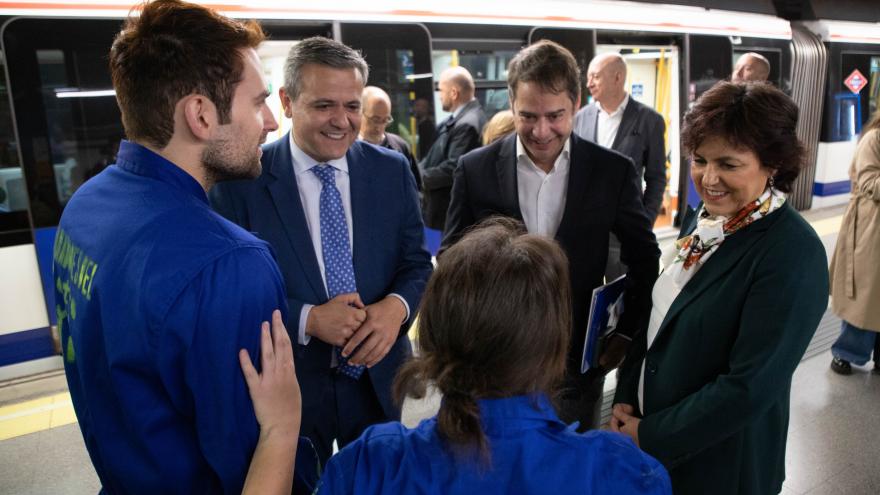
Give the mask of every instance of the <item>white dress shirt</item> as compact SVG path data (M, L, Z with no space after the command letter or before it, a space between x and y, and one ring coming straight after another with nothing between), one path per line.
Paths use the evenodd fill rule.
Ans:
M598 114L597 128L596 130L597 134L596 138L599 145L611 149L615 139L622 120L623 113L629 101L629 96L627 93L623 100L615 111L610 114L604 110L601 104L597 100Z
M664 250L661 259L664 269L656 281L652 291L652 306L647 333L647 349L650 349L671 306L682 290L684 286L679 286L675 279L673 271L668 269L678 252L674 243ZM638 387L638 399L640 411L644 414L644 386L646 359L643 359Z
M551 238L555 237L563 215L566 199L570 166L570 140L566 139L564 146L556 160L552 169L547 173L535 165L527 153L518 135L516 139L518 197L521 212L528 232L545 236Z
M326 292L326 277L321 238L320 215L320 194L323 186L321 181L310 169L324 162L319 163L299 148L295 141L292 133L290 133L290 144L295 175L300 199ZM334 169L335 182L341 197L348 229L349 247L353 254L353 232L349 169L346 157L325 162ZM304 304L300 313L298 333L298 343L304 345L309 344L310 338L305 332L309 313L314 305ZM400 299L406 309L406 321L411 313L408 304L399 294L389 294Z

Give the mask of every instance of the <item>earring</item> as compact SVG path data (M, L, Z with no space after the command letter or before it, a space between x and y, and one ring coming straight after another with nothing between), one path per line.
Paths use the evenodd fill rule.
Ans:
M773 176L772 175L769 179L769 186L771 189L774 188L775 184L775 181Z

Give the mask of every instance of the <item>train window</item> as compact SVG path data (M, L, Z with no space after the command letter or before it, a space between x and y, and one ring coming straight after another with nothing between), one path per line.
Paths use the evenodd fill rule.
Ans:
M757 53L765 57L770 64L771 69L769 74L767 80L779 88L790 93L790 88L786 88L782 83L781 73L782 63L782 57L781 50L772 50L759 48L745 47L738 47L734 52L734 57L732 61L734 68L741 57L746 53L752 52Z
M837 79L829 89L832 94L831 117L831 141L842 141L855 139L860 132L862 127L868 120L880 103L880 53L849 53L843 52L840 58L841 62L839 75L833 79ZM852 92L846 85L846 80L850 78L864 78L862 88L856 93Z
M56 226L64 205L83 182L114 161L119 142L124 136L107 66L107 54L112 40L120 25L119 20L23 19L19 19L8 24L4 32L4 44L9 65L10 83L32 221L35 228Z
M475 98L480 101L486 114L489 118L499 111L509 108L509 99L506 80L507 76L507 67L510 61L516 54L517 50L507 48L495 50L433 50L432 54L434 75L435 80L439 80L439 75L448 67L461 66L467 69L474 79L476 87ZM441 108L439 97L439 92L435 92L434 100L436 112L435 116L438 122L446 118L450 114Z
M106 58L106 46L98 51L88 50L73 51L58 49L36 50L45 113L48 126L49 158L53 167L57 197L61 205L65 205L79 185L95 175L115 161L115 154L123 134L120 122L120 116L108 72L101 62ZM94 73L90 78L77 77L82 71L96 71L101 77Z
M387 24L355 23L342 23L341 28L341 37L343 42L361 51L370 67L369 84L380 87L388 93L391 99L393 120L390 124L388 130L404 138L414 151L428 144L428 136L420 139L418 121L423 111L419 106L426 105L416 101L423 100L430 106L432 87L432 79L430 49L430 39L427 31L423 26L414 24L399 24L390 29Z
M704 35L687 35L688 43L689 80L688 95L689 106L704 92L710 88L717 82L729 77L733 69L732 43L728 37Z
M30 234L30 227L27 215L28 206L26 188L18 154L17 143L14 137L13 121L7 84L5 78L0 78L0 247L32 242ZM4 68L5 60L0 52L0 72Z

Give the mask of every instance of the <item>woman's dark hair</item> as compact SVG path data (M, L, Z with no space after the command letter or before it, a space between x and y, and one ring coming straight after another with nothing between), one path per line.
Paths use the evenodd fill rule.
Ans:
M715 137L722 138L735 148L751 150L758 158L762 167L773 170L775 187L784 192L789 192L803 165L805 151L796 134L798 107L788 96L767 82L736 83L721 81L704 93L685 116L682 131L682 146L687 153L692 154L708 139Z
M438 415L438 431L454 452L477 452L484 461L490 459L487 441L482 430L477 399L502 398L543 392L553 395L564 377L570 331L571 309L567 258L555 241L539 236L526 234L522 224L506 218L494 218L483 222L445 252L427 285L420 307L418 337L420 353L401 368L394 385L395 398L400 402L406 394L418 398L424 397L427 384L432 383L444 394Z
M195 93L207 96L216 107L221 125L230 122L231 103L236 86L242 79L244 60L237 50L257 47L264 39L264 32L255 21L242 22L225 17L203 6L178 0L155 0L142 4L140 15L130 17L116 37L110 50L109 63L113 84L127 137L134 141L164 149L173 135L175 106L182 97Z

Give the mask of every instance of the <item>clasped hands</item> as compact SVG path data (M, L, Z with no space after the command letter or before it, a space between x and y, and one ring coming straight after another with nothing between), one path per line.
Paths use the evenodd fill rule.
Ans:
M307 318L306 333L327 343L342 348L342 355L349 358L349 364L372 367L387 355L397 338L403 321L406 316L406 308L397 297L389 296L371 305L365 305L357 293L339 294L324 304L312 307Z
M615 403L612 409L612 417L610 420L609 426L612 431L624 434L630 437L635 442L636 446L640 446L638 432L638 430L641 419L635 416L635 410L633 406L629 404L619 403Z

